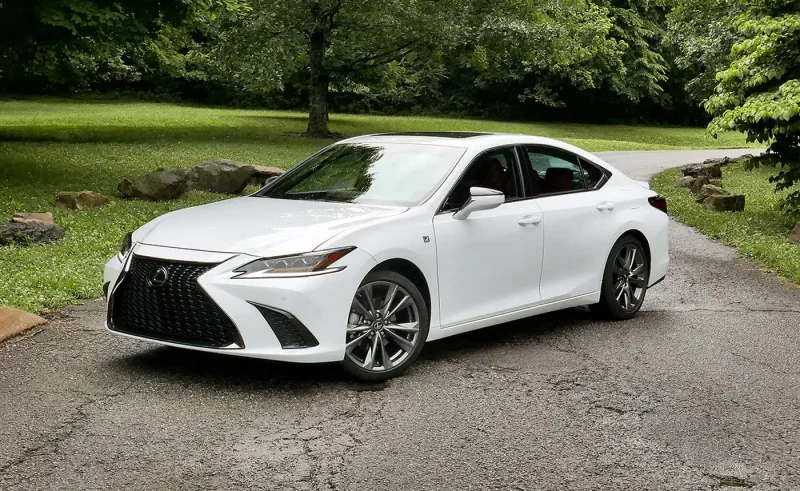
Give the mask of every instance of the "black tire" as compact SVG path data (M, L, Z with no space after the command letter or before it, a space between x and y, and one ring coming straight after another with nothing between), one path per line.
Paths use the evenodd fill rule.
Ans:
M641 307L644 301L649 281L650 266L648 256L644 247L636 238L630 235L624 235L613 246L606 263L600 291L600 303L589 306L593 312L604 318L612 320L626 320L634 317ZM629 250L635 250L633 268L620 263L620 258L627 255ZM642 264L642 269L632 276L631 271L639 267ZM629 300L627 309L625 305L625 297Z
M353 305L356 305L356 299L365 300L363 289L370 285L374 302L384 304L390 293L391 285L397 285L396 293L407 294L413 303L413 309L407 306L393 317L387 316L381 327L374 327L382 318L370 319L363 315L358 325L352 324L356 329L362 329L371 323L370 336L353 349L348 351L340 365L347 373L360 380L370 382L380 382L397 376L405 372L421 353L429 332L429 313L424 297L414 283L399 273L387 270L371 271L364 279L354 297ZM367 360L367 353L359 360L358 350L367 350L376 347L380 341L382 348L373 349L373 360L377 366L370 370L358 362ZM405 352L399 343L398 336L413 339L413 348ZM391 326L413 326L414 322L418 323L418 329L415 333L392 330ZM403 354L401 363L393 363L391 359L394 355L388 352L398 348ZM345 342L355 341L362 333L351 333L348 328ZM388 354L390 369L386 368L377 358ZM348 317L348 327L358 313L355 307ZM393 305L400 305L405 297L390 302L387 314ZM383 288L385 285L387 289L385 295L380 297L373 292ZM400 316L404 316L405 322L400 322ZM367 310L375 314L368 305ZM364 343L372 343L376 344L364 346ZM381 354L374 357L376 351ZM381 311L380 306L376 311Z

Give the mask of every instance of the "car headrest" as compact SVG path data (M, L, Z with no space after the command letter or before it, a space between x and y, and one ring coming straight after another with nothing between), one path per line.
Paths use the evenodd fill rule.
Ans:
M496 158L491 158L479 167L478 177L483 179L490 178L494 176L503 175L505 174L505 170L502 165L500 161Z
M569 177L570 181L574 175L572 170L567 168L555 167L551 167L546 169L545 178L548 180Z

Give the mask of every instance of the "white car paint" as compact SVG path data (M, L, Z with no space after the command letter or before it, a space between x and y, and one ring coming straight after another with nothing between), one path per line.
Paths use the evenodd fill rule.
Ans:
M635 231L646 239L651 254L649 285L665 277L668 267L668 215L650 206L647 199L656 195L594 155L560 141L522 135L488 134L464 139L421 135L371 135L344 140L334 144L386 142L459 147L465 151L447 176L425 201L415 206L388 206L246 197L176 211L153 220L133 233L134 248L125 258L115 257L106 264L104 279L111 295L134 255L183 262L215 263L215 267L200 277L197 283L235 323L244 343L244 348L205 348L140 337L161 344L251 357L300 362L341 361L345 355L345 331L352 298L366 274L386 261L405 260L416 266L424 277L430 297L430 329L428 341L544 312L598 302L604 267L613 244L624 232ZM467 167L484 151L508 145L540 145L568 151L613 174L601 189L507 202L495 209L474 212L465 220L454 220L452 212L440 213L440 207ZM357 249L335 263L342 270L313 276L238 279L234 270L252 260L353 246ZM318 346L299 349L283 349L265 319L249 301L291 313L320 341Z
M307 201L271 200L254 197L242 197L173 212L153 226L134 234L134 241L153 245L186 249L197 249L201 243L201 250L262 255L280 255L313 250L322 242L341 231L405 212L407 208L374 206ZM270 217L266 222L263 217Z
M539 224L519 224L522 220L533 217L541 217L538 204L527 200L507 203L495 209L475 212L465 220L455 220L452 213L438 214L433 218L438 256L440 323L444 328L529 307L540 302L539 282L530 279L540 277L542 266L544 228Z

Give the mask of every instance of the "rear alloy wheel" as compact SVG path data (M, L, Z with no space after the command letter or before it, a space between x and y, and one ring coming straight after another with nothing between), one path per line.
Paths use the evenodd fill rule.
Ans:
M346 371L357 378L367 381L382 381L400 374L416 359L423 347L428 334L428 311L422 295L412 282L400 274L389 271L378 271L369 274L357 291L351 304L346 333L346 353L342 365Z
M622 320L631 318L640 310L646 294L649 277L649 265L647 256L644 248L639 241L631 236L624 236L614 245L607 261L601 288L600 302L592 307L594 311L606 317L617 320Z

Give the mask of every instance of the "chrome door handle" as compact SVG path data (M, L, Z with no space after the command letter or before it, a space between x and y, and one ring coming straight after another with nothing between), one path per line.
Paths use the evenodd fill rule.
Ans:
M610 211L614 209L615 208L615 204L614 202L610 202L606 201L608 202L603 202L597 205L597 210L602 211Z
M528 216L524 217L518 221L518 224L522 226L531 225L537 225L541 223L543 219L541 215L534 215L532 216Z

